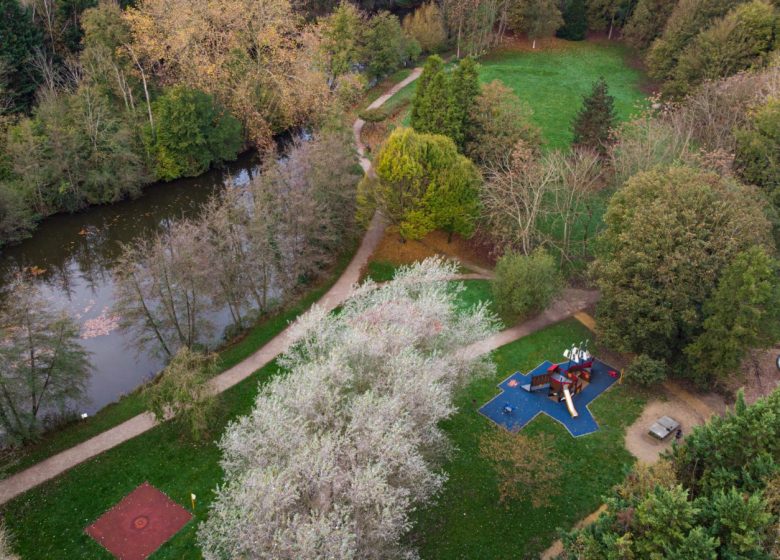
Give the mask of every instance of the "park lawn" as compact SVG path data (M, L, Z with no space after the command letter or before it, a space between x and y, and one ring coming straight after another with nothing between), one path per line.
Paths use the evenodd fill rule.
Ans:
M43 435L39 442L9 453L0 460L0 473L4 478L114 427L146 410L145 403L139 389L102 409L85 421L78 421ZM237 341L221 350L218 372L227 370L252 354L286 328L289 323L293 321L326 293L339 277L350 261L356 249L356 243L342 255L337 263L324 279L312 285L298 299L263 319Z
M640 107L645 97L640 88L642 73L627 64L628 48L620 44L603 41L587 41L577 42L557 41L551 45L534 51L509 47L495 51L479 61L480 67L479 74L482 84L498 79L513 89L518 96L530 105L534 113L533 120L541 129L547 148L566 149L572 142L572 121L582 105L583 97L590 92L593 84L601 75L607 80L610 92L615 98L615 108L620 120L626 120ZM394 120L409 127L411 98L416 90L416 81L400 91L387 102L386 107L398 111L401 107L405 112Z
M147 481L168 495L172 500L190 509L190 493L197 494L197 503L194 518L153 556L153 560L201 558L196 546L196 525L204 519L215 488L222 480L219 450L215 442L194 445L183 439L175 425L167 422L35 488L12 501L2 509L6 524L14 539L16 551L26 559L79 558L110 559L111 555L84 533L84 529L141 483ZM232 388L218 396L219 412L212 424L211 440L217 440L230 420L251 410L259 386L278 373L275 360ZM461 297L464 305L472 305L487 297L490 291L486 281L468 281Z
M528 500L500 504L495 472L491 464L479 455L479 437L496 427L476 410L498 393L497 384L515 371L527 371L546 359L561 360L561 351L572 343L593 336L580 324L571 318L498 349L493 356L498 368L495 378L477 380L461 391L456 401L459 412L443 425L456 447L455 455L443 465L450 478L434 506L418 512L410 539L426 560L483 558L492 560L534 558L557 538L557 527L570 529L576 521L597 509L608 489L622 480L633 459L623 445L625 429L639 416L645 399L633 393L627 385L616 385L592 403L591 410L602 428L595 434L574 438L558 423L543 415L534 419L522 432L527 435L550 434L560 458L560 494L550 497L549 506L534 509Z
M499 49L480 61L480 81L485 84L497 78L513 89L518 96L530 105L534 113L533 119L541 129L547 146L551 148L567 148L572 142L572 121L582 105L583 97L591 92L592 84L600 77L606 78L610 93L615 99L615 109L620 120L625 120L635 113L644 96L639 87L642 76L640 71L629 66L626 61L629 51L624 45L602 41L584 41L580 42L560 42L548 48L535 51L511 49Z

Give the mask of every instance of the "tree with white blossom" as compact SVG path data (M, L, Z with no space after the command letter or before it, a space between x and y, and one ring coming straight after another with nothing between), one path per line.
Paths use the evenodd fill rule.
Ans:
M338 314L329 314L317 307L299 319L293 329L294 344L279 362L285 373L262 388L252 411L229 426L220 442L225 479L212 503L209 518L199 529L198 540L206 559L229 558L394 558L414 555L402 542L411 525L411 510L431 501L447 479L439 464L450 446L438 424L454 413L453 396L455 390L476 375L492 373L493 364L488 355L474 356L461 350L495 332L496 320L482 304L465 310L457 303L458 290L445 280L457 271L440 260L430 259L399 271L392 282L380 286L370 281L360 286Z

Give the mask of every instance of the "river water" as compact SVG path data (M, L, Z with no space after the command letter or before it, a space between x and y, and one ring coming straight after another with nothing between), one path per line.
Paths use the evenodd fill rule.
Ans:
M116 320L111 311L113 303L113 267L121 246L183 217L196 217L204 202L229 184L246 185L259 171L259 160L253 151L242 156L236 161L195 178L186 178L166 183L157 183L147 187L139 198L89 209L79 213L57 215L43 220L32 237L17 245L3 248L0 254L0 280L5 284L21 270L29 273L45 298L57 307L68 310L80 323L83 346L91 353L90 359L94 369L88 385L87 400L79 406L78 412L92 413L131 391L158 372L164 363L160 357L149 353L138 354L129 344L129 339L116 326ZM220 334L229 321L229 315L225 312L210 316Z

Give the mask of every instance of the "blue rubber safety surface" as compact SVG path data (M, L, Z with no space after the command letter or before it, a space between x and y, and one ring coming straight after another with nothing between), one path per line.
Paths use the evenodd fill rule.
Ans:
M518 432L540 413L546 414L563 425L573 437L577 437L593 433L599 429L598 424L588 408L589 404L618 380L609 375L609 370L618 370L598 360L594 360L590 384L578 394L572 396L573 404L579 415L577 418L572 418L568 411L565 401L557 402L547 397L547 388L533 392L524 391L522 385L529 384L533 376L545 373L553 362L544 361L527 375L515 372L498 385L502 392L480 408L479 412L497 424L512 432ZM559 364L564 371L568 366L568 362ZM516 380L516 386L509 386L512 380ZM508 414L505 410L507 406L512 409Z

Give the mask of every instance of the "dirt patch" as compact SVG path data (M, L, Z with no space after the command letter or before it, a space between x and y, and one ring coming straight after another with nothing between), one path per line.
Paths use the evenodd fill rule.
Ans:
M684 436L689 433L693 428L706 422L712 414L723 414L728 407L722 397L713 393L692 396L701 401L699 406L691 406L687 399L665 388L661 397L651 401L647 404L639 418L628 428L625 437L625 447L640 461L653 464L659 457L662 452L670 448L674 439L674 435L669 436L666 440L660 441L650 436L647 432L652 423L662 416L669 416L679 422Z
M741 376L734 376L727 382L723 384L722 390L731 400L735 400L735 395L739 389L743 387L746 403L751 404L760 398L769 394L780 386L780 372L776 365L776 359L780 351L780 346L770 350L753 352L744 360L740 370L745 373Z
M439 255L458 260L466 267L476 272L491 271L495 265L489 250L479 239L465 239L455 233L449 243L447 232L435 231L430 233L420 240L409 240L402 242L396 228L388 227L382 239L370 260L378 262L388 262L396 265L411 264L432 256Z

